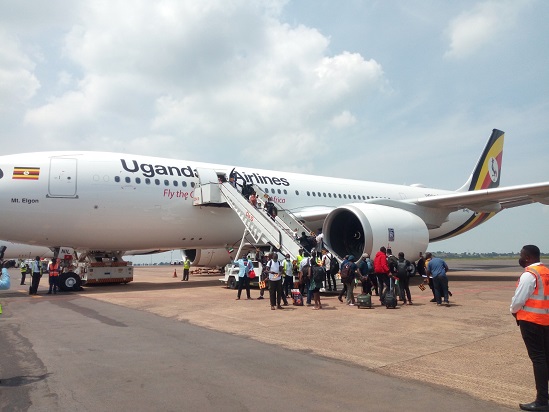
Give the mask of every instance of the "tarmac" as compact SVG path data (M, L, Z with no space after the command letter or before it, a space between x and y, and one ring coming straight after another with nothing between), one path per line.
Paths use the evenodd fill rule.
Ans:
M416 277L411 279L413 305L400 305L395 309L386 309L373 295L373 309L362 309L340 303L335 294L324 294L321 298L323 310L315 310L307 306L288 306L281 310L271 311L267 291L264 300L257 300L259 289L252 289L252 300L247 300L244 290L241 300L235 300L237 291L228 289L220 283L221 274L217 272L203 273L192 272L188 282L181 281L182 270L180 266L135 267L134 282L127 285L108 285L88 287L80 293L86 297L175 319L203 327L290 349L318 355L358 365L381 374L442 386L506 407L518 408L518 403L530 402L535 396L532 367L515 321L508 310L521 269L515 261L449 260L449 283L452 294L450 307L438 306L428 301L433 297L428 287L423 292L417 287L423 279Z

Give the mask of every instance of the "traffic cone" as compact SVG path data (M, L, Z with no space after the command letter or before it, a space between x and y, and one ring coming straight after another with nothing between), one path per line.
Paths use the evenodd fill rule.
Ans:
M175 270L174 268L173 278L177 278L176 268Z

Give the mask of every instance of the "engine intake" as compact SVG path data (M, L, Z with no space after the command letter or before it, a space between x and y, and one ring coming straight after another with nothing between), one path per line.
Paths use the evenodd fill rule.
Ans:
M429 238L427 227L421 218L410 212L401 209L380 205L364 203L353 203L336 208L326 218L323 226L324 242L328 248L342 258L346 255L353 255L357 258L366 253L373 255L383 246L392 249L394 255L403 252L410 261L417 259L419 252L425 252L428 246Z

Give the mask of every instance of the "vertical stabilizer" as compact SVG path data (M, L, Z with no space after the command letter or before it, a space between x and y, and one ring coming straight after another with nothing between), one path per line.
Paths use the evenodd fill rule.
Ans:
M458 191L469 191L492 188L498 187L500 183L504 137L504 132L493 128L491 136L482 153L473 172L467 181Z

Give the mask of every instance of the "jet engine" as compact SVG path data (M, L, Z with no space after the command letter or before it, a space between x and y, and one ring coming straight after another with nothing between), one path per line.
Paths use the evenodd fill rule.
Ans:
M366 252L373 258L381 246L392 249L393 254L397 256L399 252L403 252L408 260L413 261L417 258L420 252L425 252L429 242L429 235L426 225L422 219L411 212L396 208L380 205L364 203L352 203L337 208L326 216L323 227L324 241L328 248L342 258L346 255L353 255L357 258Z
M219 267L223 267L230 262L230 258L228 254L226 249L222 248L217 249L188 249L182 250L183 258L188 257L190 260L192 266Z

